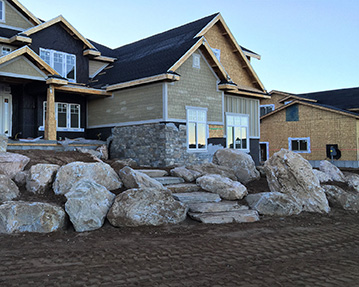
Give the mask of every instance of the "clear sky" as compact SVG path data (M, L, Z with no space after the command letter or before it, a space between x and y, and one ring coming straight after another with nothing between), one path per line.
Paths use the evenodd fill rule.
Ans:
M239 44L261 55L261 60L253 60L253 66L259 77L268 91L275 90L297 93L355 87L359 87L359 0L179 0L175 1L159 0L70 0L53 1L45 0L19 0L36 16L44 20L49 20L61 14L85 37L113 48L153 35L220 11Z

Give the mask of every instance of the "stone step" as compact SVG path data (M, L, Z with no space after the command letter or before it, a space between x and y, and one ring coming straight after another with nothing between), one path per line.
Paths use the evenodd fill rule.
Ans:
M200 222L207 224L216 224L235 223L233 222L239 223L243 223L259 221L259 216L256 210L240 210L238 211L222 212L200 213L194 213L190 212L188 213L191 218Z
M167 185L166 188L170 190L173 193L187 193L196 192L200 190L200 188L198 185L189 183L184 183L180 184L175 184Z
M218 194L211 193L205 192L193 192L189 193L173 193L172 195L175 199L184 203L190 204L194 203L213 202L218 202L222 201Z
M147 175L152 178L163 177L167 176L168 174L168 172L164 170L154 169L137 169L139 170L135 170L141 172Z
M239 205L236 201L220 201L222 202L210 203L193 203L189 204L189 212L196 213L203 213L222 212L236 211L243 210L249 210L248 206L243 205Z
M167 185L180 184L185 182L183 178L177 177L166 176L162 177L155 177L154 179L158 181L164 185Z

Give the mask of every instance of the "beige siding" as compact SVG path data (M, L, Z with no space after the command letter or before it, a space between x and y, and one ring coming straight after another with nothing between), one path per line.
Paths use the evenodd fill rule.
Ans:
M282 148L288 149L288 137L295 138L310 137L311 153L300 153L303 157L309 160L322 160L326 159L326 144L337 144L342 153L341 160L357 160L358 149L357 145L358 139L357 129L358 121L354 118L333 112L326 111L311 107L299 105L299 121L286 122L286 109L261 120L261 141L265 142L269 142L270 157Z
M163 118L162 89L162 83L149 85L114 92L112 98L98 99L89 101L88 106L88 126L98 126L129 122L144 121Z
M193 61L193 56L191 56L176 72L181 75L180 81L168 85L168 118L186 120L186 106L202 107L208 109L207 116L207 122L223 122L222 113L222 92L217 91L217 79L201 55L200 69L194 68L192 67Z
M259 133L259 100L255 99L239 97L233 96L225 95L225 112L244 114L249 114L249 136L253 138L254 137L259 138L260 134Z
M12 73L20 75L25 75L31 77L38 77L45 78L45 76L38 71L35 67L27 62L23 56L20 57L8 63L3 64L5 65L0 66L0 73Z
M17 12L18 11L6 1L5 2L5 24L10 26L15 27L21 28L25 30L26 29L33 27L33 25L28 22L22 15Z
M99 61L95 61L91 60L89 62L89 76L91 77L101 69L102 69L107 66L107 64L103 62Z

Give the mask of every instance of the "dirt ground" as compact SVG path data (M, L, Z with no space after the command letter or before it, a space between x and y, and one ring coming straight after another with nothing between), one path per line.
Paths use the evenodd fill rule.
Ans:
M0 286L239 286L359 286L359 216L355 213L343 211L333 208L329 214L320 214L302 213L296 216L286 217L272 217L262 216L259 222L243 224L205 225L188 219L181 224L156 227L124 228L114 228L107 221L103 228L92 232L76 233L70 225L65 231L48 234L30 234L0 235ZM68 163L72 159L80 160L81 154L32 152L22 152L31 158L30 165L42 162ZM247 186L250 193L267 191L266 180L262 179Z

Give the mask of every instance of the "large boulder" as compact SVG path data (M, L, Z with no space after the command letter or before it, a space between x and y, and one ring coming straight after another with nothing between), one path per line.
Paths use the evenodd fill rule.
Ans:
M108 219L111 224L117 227L126 226L139 226L146 225L155 226L167 224L174 224L179 223L185 220L188 209L186 205L174 199L169 191L153 188L145 188L141 189L130 189L118 195L107 216Z
M3 202L12 200L19 196L19 189L17 186L8 176L0 174L0 203Z
M93 181L86 179L80 181L71 188L69 192L65 194L67 201L65 204L65 209L76 231L79 232L94 230L102 227L106 216L114 200L115 195L102 186Z
M324 160L320 162L319 170L327 174L331 181L345 182L345 177L343 173L339 170L340 169L328 161L326 160Z
M123 168L118 173L124 185L127 189L136 188L151 188L164 189L163 185L161 183L145 174L141 172L134 170L127 166Z
M359 193L355 192L348 192L339 187L331 185L324 185L323 187L329 201L332 206L341 208L345 210L348 210L358 212L359 210Z
M320 183L322 183L332 181L332 178L326 173L322 171L315 169L313 169L313 172L318 179Z
M265 167L269 189L273 192L280 192L289 196L295 202L302 207L303 211L326 213L330 211L328 201L317 177L314 173L312 167L308 161L298 154L285 149L282 149L273 155L270 159L265 162Z
M238 150L225 148L226 149L221 149L216 152L213 157L213 163L221 166L225 166L229 168L233 171L237 178L237 180L244 184L251 182L260 178L260 174L256 167L254 162L251 156L244 152Z
M216 174L229 178L233 180L237 180L237 178L232 169L225 166L220 166L216 164L212 163L202 163L204 164L196 165L192 165L186 166L187 169L191 171L196 172L195 177L197 178L204 175L209 174Z
M43 194L51 189L51 186L54 180L56 174L60 166L55 164L36 164L38 165L33 165L30 169L28 177L27 175L26 184L26 189L30 192L37 194ZM18 176L19 172L18 174L14 177Z
M265 215L276 216L287 216L291 215L298 214L302 211L302 208L288 196L282 193L278 192L262 192L264 193L250 194L245 198L250 208L257 210L259 214Z
M130 158L126 159L116 160L115 161L111 163L111 167L117 172L115 173L119 173L120 170L126 166L128 166L132 168L134 168L138 167L138 165L136 161Z
M359 176L358 174L346 172L345 175L345 179L346 183L356 191L359 192Z
M187 169L185 166L180 166L182 167L177 167L173 169L170 171L172 176L179 177L183 178L186 182L192 182L196 180L200 175L201 177L201 173L197 171Z
M14 178L17 173L23 170L30 160L31 159L27 157L19 154L6 152L2 152L1 154L0 152L0 174L3 174L8 176L12 179Z
M247 195L247 191L246 187L237 181L232 181L231 179L214 174L210 175L206 175L201 177L196 180L197 184L203 189L210 192L218 194L221 198L229 200L238 200L242 198Z
M25 232L48 233L60 230L65 227L65 211L60 207L46 203L34 202L12 201L8 201L1 205L0 206L0 233L14 233Z
M79 181L83 179L87 179L92 180L97 183L103 186L110 191L118 189L122 187L122 183L119 178L116 172L112 169L110 165L103 163L96 162L96 163L73 162L63 166L58 170L55 181L53 185L53 189L55 194L65 194Z
M17 173L13 179L13 180L16 184L18 187L22 187L26 185L26 182L28 177L30 173L30 171L29 170L25 170Z

